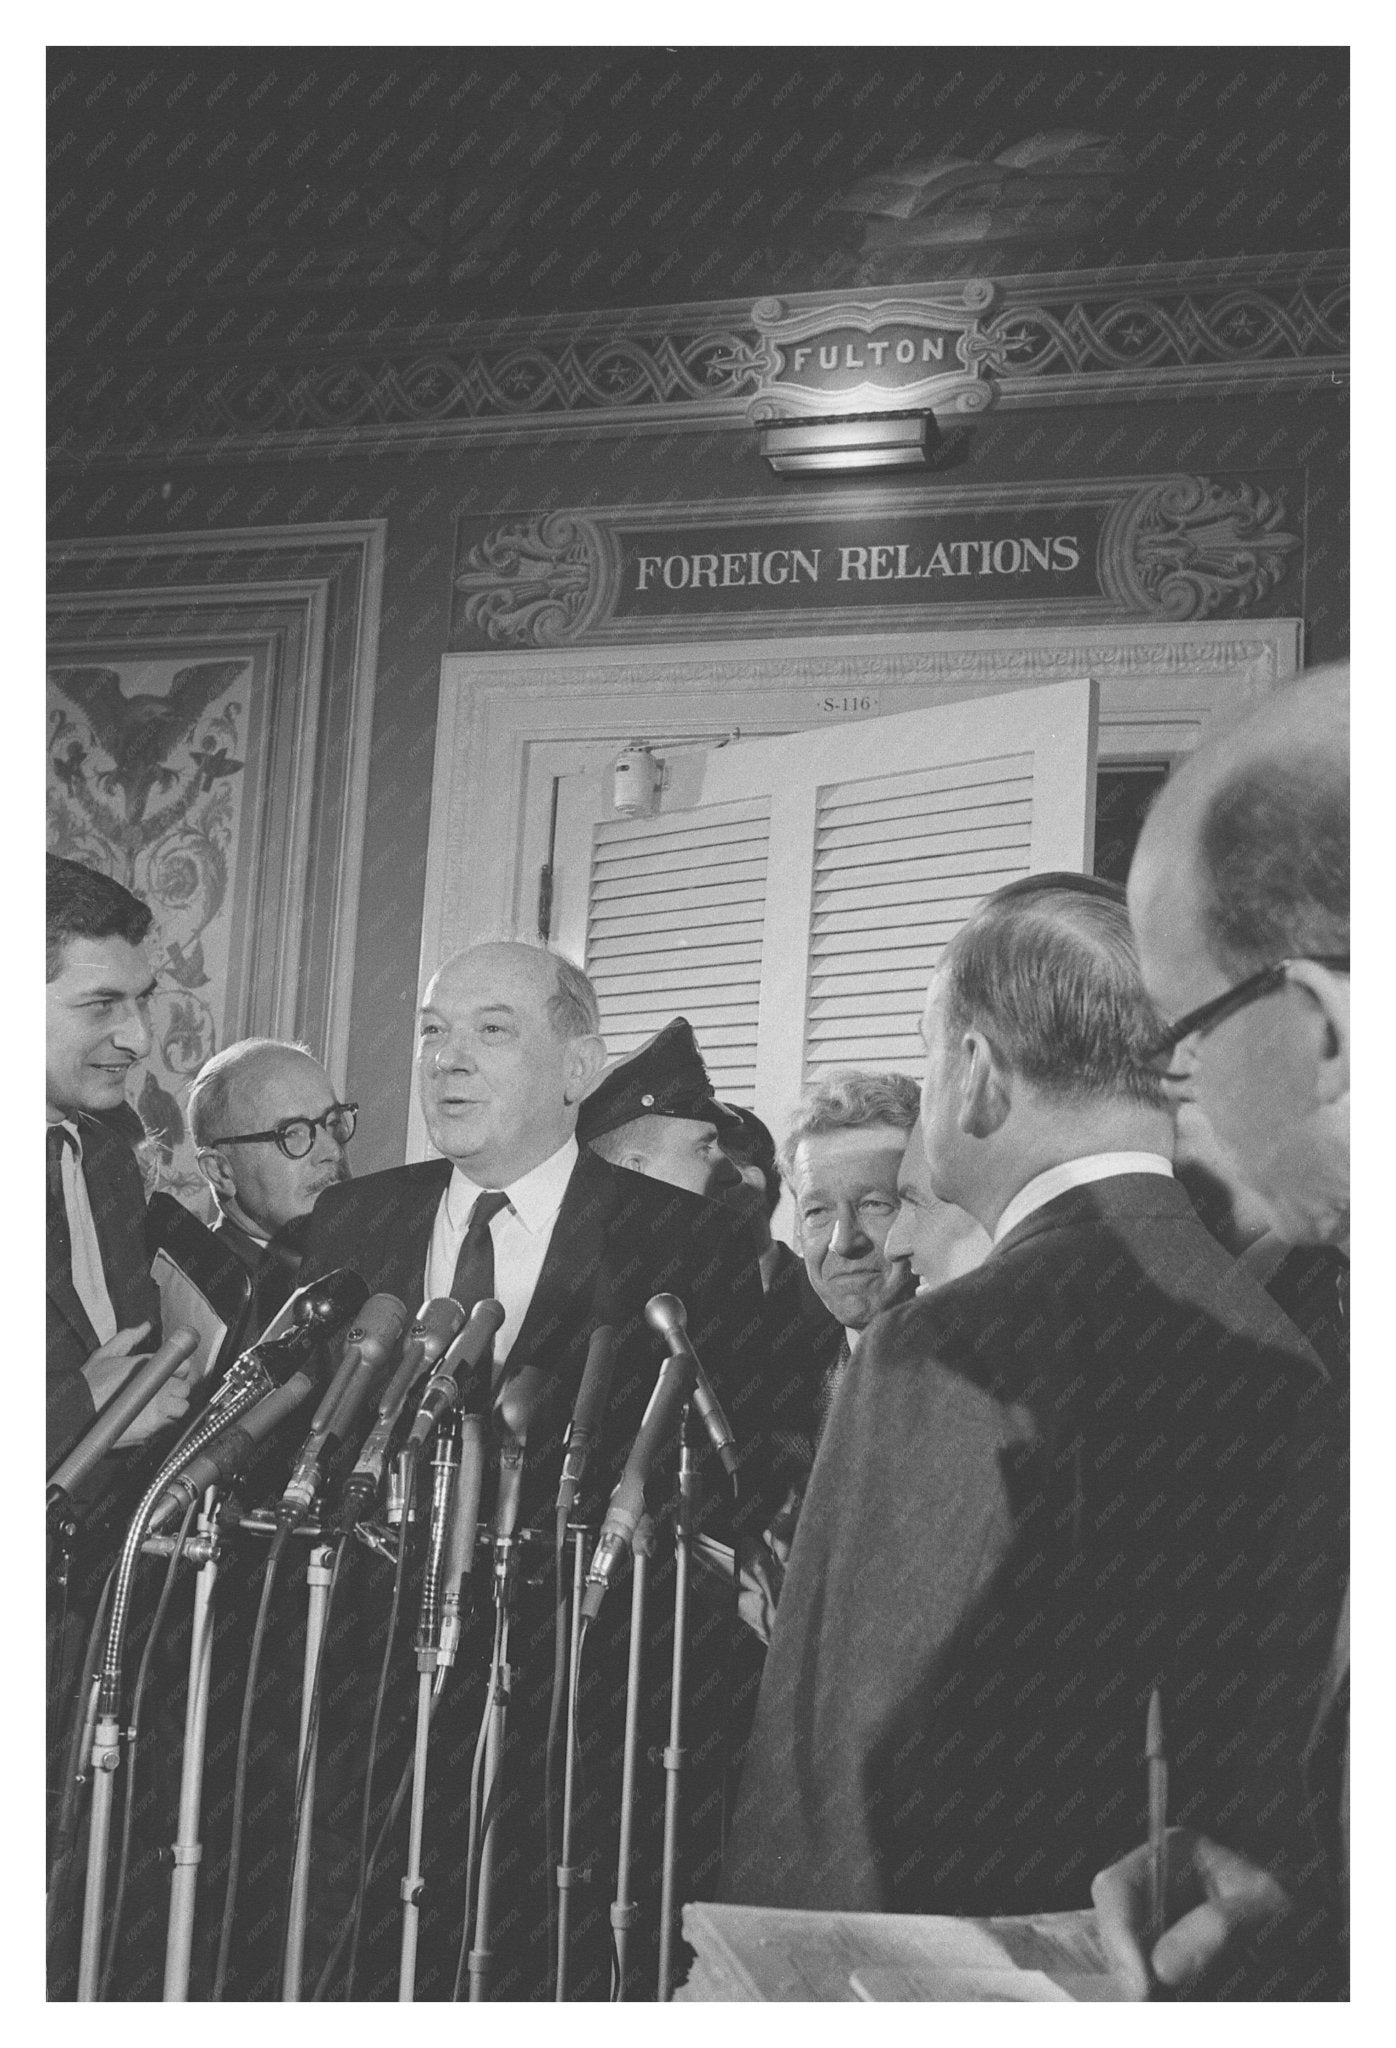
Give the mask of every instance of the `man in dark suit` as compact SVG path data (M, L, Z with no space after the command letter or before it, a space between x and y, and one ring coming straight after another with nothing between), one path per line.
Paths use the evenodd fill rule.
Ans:
M159 1301L149 1270L144 1234L145 1188L129 1142L99 1119L122 1103L129 1070L151 1050L148 1006L155 984L144 942L152 917L148 907L109 877L57 856L47 857L46 1115L47 1119L47 1467L55 1468L146 1355L136 1347L158 1337ZM182 1368L166 1383L118 1441L123 1448L142 1443L179 1418L187 1409L189 1373Z
M1146 820L1129 879L1129 902L1146 983L1168 1025L1153 1050L1168 1100L1203 1112L1239 1180L1257 1196L1275 1237L1252 1248L1245 1261L1311 1337L1333 1374L1332 1396L1312 1407L1293 1465L1308 1487L1297 1595L1279 1620L1289 1634L1320 1643L1326 1654L1299 1682L1274 1691L1238 1762L1247 1807L1264 1813L1269 1837L1258 1854L1228 1809L1207 1810L1172 1842L1168 1929L1151 1949L1146 1936L1146 1854L1136 1849L1096 1878L1097 1915L1119 1970L1142 1991L1151 1978L1216 1995L1234 1977L1252 1995L1333 1999L1345 1995L1348 1859L1348 1694L1346 1349L1350 1197L1349 675L1344 666L1288 688L1188 759Z
M340 1101L326 1071L302 1044L252 1037L223 1048L201 1067L190 1093L187 1114L201 1172L218 1204L212 1233L251 1272L257 1287L249 1320L251 1327L263 1328L290 1294L298 1275L301 1228L322 1191L351 1177L347 1149L356 1127L357 1105Z
M656 1381L663 1348L643 1318L644 1303L656 1292L675 1292L687 1308L689 1333L732 1423L741 1450L740 1485L749 1518L760 1516L761 1386L752 1365L761 1309L755 1258L738 1219L720 1205L613 1165L576 1145L577 1110L605 1066L594 995L581 971L536 946L479 945L445 963L428 986L419 1021L418 1079L428 1130L443 1158L330 1187L317 1201L307 1234L306 1275L344 1264L415 1307L425 1297L495 1295L506 1311L495 1349L496 1425L527 1436L519 1520L547 1525L556 1495L563 1444L594 1327L610 1321L619 1341L605 1430L588 1475L591 1519L617 1476ZM504 1796L493 1995L550 1997L545 1911L555 1884L543 1850L542 1762L553 1659L552 1584L523 1588L510 1656L517 1657ZM626 1592L614 1590L586 1638L581 1723L589 1741L580 1861L594 1857L593 1883L573 1894L572 1996L607 1997L610 1939L606 1901L615 1867L616 1770L625 1685ZM426 1909L419 1952L418 1997L449 1997L460 1927L461 1867L473 1744L488 1657L488 1614L465 1645L434 1736ZM696 1821L713 1821L707 1794L720 1776L718 1693L727 1616L694 1613L690 1634L694 1721L686 1800ZM660 1555L652 1566L641 1759L667 1727L666 1583ZM654 1934L654 1855L664 1773L642 1760L636 1825L643 1936ZM386 1867L369 1909L382 1938L359 1978L358 1995L392 1995L396 1952L395 1870ZM705 1444L698 1453L708 1491L720 1501L729 1490ZM670 1495L673 1460L665 1459L648 1493L653 1506ZM645 1964L641 1996L655 1980Z
M1119 891L1072 876L1035 878L992 896L952 941L932 981L922 1029L927 1055L921 1120L934 1193L975 1215L995 1243L981 1266L873 1322L834 1400L796 1533L724 1876L727 1897L772 1906L971 1914L1082 1907L1101 1857L1137 1838L1146 1789L1141 1757L1150 1689L1161 1690L1180 1818L1221 1797L1266 1668L1254 1641L1266 1533L1281 1508L1279 1456L1296 1402L1320 1370L1301 1338L1204 1231L1171 1176L1171 1120L1140 1061L1156 1022L1140 983Z

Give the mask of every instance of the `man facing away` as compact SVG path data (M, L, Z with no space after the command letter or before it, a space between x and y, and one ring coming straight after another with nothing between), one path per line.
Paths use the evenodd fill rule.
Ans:
M1174 1801L1183 1818L1221 1794L1258 1682L1251 1649L1264 1529L1281 1508L1276 1451L1303 1388L1320 1369L1300 1337L1204 1231L1170 1174L1171 1120L1141 1059L1156 1022L1140 983L1120 893L1083 877L1035 877L991 896L948 946L926 999L922 1127L934 1193L973 1214L995 1243L984 1264L874 1322L835 1398L800 1515L724 1873L726 1897L771 1906L973 1914L1081 1907L1102 1856L1138 1837L1144 1803L1143 1740L1150 1689L1161 1688L1174 1756Z
M1294 1246L1327 1246L1346 1260L1350 1233L1349 678L1343 667L1290 687L1193 756L1167 784L1144 827L1130 875L1129 900L1145 981L1168 1026L1156 1048L1168 1099L1203 1111L1237 1176L1264 1204L1277 1237ZM1334 1478L1311 1485L1304 1609L1281 1613L1277 1625L1326 1645L1327 1654L1305 1683L1277 1692L1237 1763L1280 1831L1272 1854L1251 1857L1221 1810L1199 1812L1200 1832L1181 1832L1171 1844L1169 1927L1150 1953L1145 1936L1146 1859L1134 1852L1096 1879L1099 1921L1120 1969L1141 1993L1152 1977L1169 1986L1197 1984L1214 1995L1236 1971L1247 1989L1272 1980L1279 1996L1341 1997L1347 1898L1348 1613L1334 1576L1346 1558L1345 1432L1330 1403L1312 1407L1295 1465ZM1339 1928L1336 1954L1312 1931L1325 1916ZM1304 1317L1302 1285L1286 1294L1282 1272L1274 1293Z

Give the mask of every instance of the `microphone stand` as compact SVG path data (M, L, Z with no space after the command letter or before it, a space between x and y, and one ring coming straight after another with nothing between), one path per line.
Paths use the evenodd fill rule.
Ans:
M567 1953L570 1928L570 1907L571 1887L587 1878L587 1865L578 1870L572 1865L572 1831L575 1785L576 1715L582 1623L582 1604L585 1564L585 1524L572 1524L568 1527L573 1539L573 1565L571 1599L569 1674L560 1861L555 1875L558 1888L558 1955L555 2000L567 1999Z
M199 1837L214 1624L214 1601L219 1563L218 1493L211 1487L205 1495L197 1526L202 1561L195 1576L193 1609L176 1840L171 1847L172 1863L163 1991L164 2002L187 2002L195 1915L195 1900L202 1845Z
M616 1972L613 1999L618 2002L625 2000L628 1935L638 1916L637 1903L629 1896L639 1723L639 1710L648 1549L641 1544L637 1527L632 1560L632 1592L620 1810L616 1895L610 1909Z
M429 1736L433 1694L439 1670L445 1670L441 1652L441 1564L461 1461L461 1425L454 1415L438 1429L433 1465L433 1490L428 1551L423 1574L417 1642L418 1689L412 1777L407 1870L400 1883L403 1917L400 1954L398 2002L413 2002L419 1926L419 1902L423 1887L422 1854Z
M696 1527L696 1471L690 1434L691 1405L685 1407L681 1435L678 1505L675 1526L676 1573L671 1686L670 1737L663 1756L666 1778L661 1887L658 2002L667 2002L671 1998L675 1904L674 1900L681 1777L685 1762L683 1743L683 1694L691 1543Z
M327 1616L333 1544L314 1540L307 1554L306 1579L308 1594L296 1784L303 1787L301 1807L293 1819L296 1849L293 1867L282 1988L282 2002L300 2002L305 1935L307 1923L311 1841L310 1817L313 1812L320 1731L311 1732L311 1717Z
M495 1519L494 1570L496 1625L489 1683L481 1808L483 1833L478 1876L474 1941L468 1960L470 1982L469 2002L485 2001L492 1958L491 1946L494 1869L503 1774L504 1746L512 1680L509 1658L509 1629L516 1584L518 1541L515 1532L523 1470L524 1443L508 1436L500 1446L499 1493Z

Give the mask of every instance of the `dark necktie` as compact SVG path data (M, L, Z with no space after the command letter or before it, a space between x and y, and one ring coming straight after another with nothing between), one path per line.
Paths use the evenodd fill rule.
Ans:
M62 1124L49 1124L46 1134L47 1255L50 1275L56 1278L62 1275L71 1276L71 1241L62 1176L62 1156L65 1145L71 1142L71 1135Z
M450 1289L451 1296L469 1313L480 1300L493 1296L495 1283L493 1245L489 1222L500 1210L509 1206L509 1197L503 1191L485 1191L480 1194L474 1204L458 1256Z

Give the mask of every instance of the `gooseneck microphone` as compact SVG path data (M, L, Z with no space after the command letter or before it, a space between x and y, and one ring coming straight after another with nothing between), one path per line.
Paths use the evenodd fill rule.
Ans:
M278 1518L292 1522L309 1511L326 1467L368 1397L371 1387L386 1372L407 1320L407 1307L396 1297L383 1292L368 1298L346 1335L340 1363L321 1400L278 1507Z
M503 1305L493 1298L477 1301L465 1326L429 1378L407 1439L406 1449L418 1452L440 1420L458 1406L463 1413L478 1413L488 1394L493 1338L505 1320Z
M405 1339L399 1363L379 1398L376 1417L345 1486L335 1522L337 1533L344 1533L370 1513L383 1481L390 1445L399 1417L414 1384L425 1371L436 1366L464 1324L466 1314L460 1303L448 1296L428 1299L423 1304Z
M230 1420L229 1409L240 1415L253 1401L285 1381L313 1359L319 1347L355 1316L370 1296L366 1282L350 1268L337 1268L302 1287L285 1302L259 1339L230 1365L201 1419Z
M734 1433L687 1335L686 1313L683 1304L675 1295L665 1293L652 1297L646 1305L645 1315L652 1328L663 1336L673 1357L684 1357L689 1361L694 1375L692 1399L717 1454L734 1483L739 1472Z
M328 1359L320 1360L318 1373L302 1368L267 1395L238 1422L228 1424L186 1468L158 1499L148 1525L149 1533L157 1532L180 1514L211 1485L225 1491L241 1477L254 1451L330 1377Z

